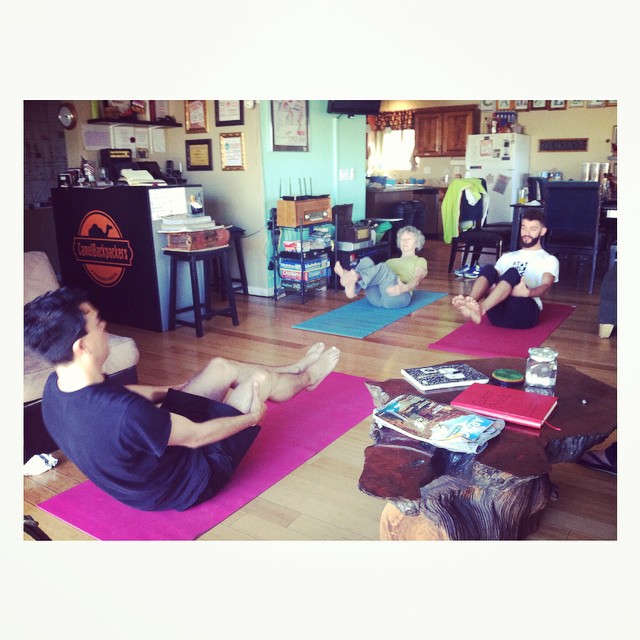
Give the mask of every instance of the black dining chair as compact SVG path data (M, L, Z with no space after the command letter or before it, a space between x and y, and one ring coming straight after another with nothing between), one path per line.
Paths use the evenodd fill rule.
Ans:
M492 255L496 260L502 255L503 247L508 245L511 229L510 225L498 225L494 228L483 223L484 198L488 197L486 193L473 205L469 204L464 193L460 196L458 227L458 237L452 237L448 273L452 271L457 252L463 254L461 265L466 265L470 253L472 257L469 267L476 265L481 255ZM472 227L462 231L460 226L464 223L472 223ZM487 185L484 178L478 178L486 192ZM456 180L452 180L449 189L453 188Z
M528 201L536 201L544 205L546 199L547 187L550 181L546 178L538 177L527 177L528 195Z
M545 223L547 230L543 243L546 250L560 259L578 255L581 260L588 259L590 263L589 295L593 292L597 262L600 250L600 183L593 181L588 182L576 181L549 181L546 188L545 209Z

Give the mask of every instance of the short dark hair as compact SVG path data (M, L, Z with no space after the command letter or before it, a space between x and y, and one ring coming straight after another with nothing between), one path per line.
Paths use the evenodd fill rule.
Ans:
M543 210L537 209L532 209L534 208L529 209L525 208L525 210L521 218L523 220L525 219L531 221L536 221L540 222L542 226L545 226L545 215Z
M62 287L39 296L24 306L24 338L25 344L52 364L56 365L71 362L73 358L73 345L77 339L87 334L86 327L86 318L79 306L84 302L88 302L88 298L85 292L80 289L69 287Z

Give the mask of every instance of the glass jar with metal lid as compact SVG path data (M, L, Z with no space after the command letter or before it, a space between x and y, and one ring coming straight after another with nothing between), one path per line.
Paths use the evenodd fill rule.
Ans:
M544 347L534 347L529 349L529 354L526 365L525 378L525 384L536 387L551 388L555 387L557 376L557 362L558 352L552 348Z

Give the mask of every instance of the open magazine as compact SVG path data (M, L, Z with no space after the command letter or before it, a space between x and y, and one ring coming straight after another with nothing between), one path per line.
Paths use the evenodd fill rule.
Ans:
M475 414L415 394L403 394L394 398L384 406L374 410L373 417L376 424L393 429L410 437L456 452L476 454L483 450L490 439L498 435L506 425L504 420Z

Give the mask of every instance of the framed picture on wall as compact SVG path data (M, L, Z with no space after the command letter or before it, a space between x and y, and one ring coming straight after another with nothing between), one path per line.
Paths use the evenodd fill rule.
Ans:
M514 103L514 110L519 111L528 111L530 108L530 101L528 100L515 100Z
M243 133L221 133L220 135L221 167L223 171L241 171L245 169L245 157Z
M187 168L188 171L207 170L213 170L212 151L212 141L209 139L202 139L200 140L189 140L185 141L186 158Z
M235 126L244 124L243 102L238 100L228 100L222 101L216 100L214 102L215 118L216 126Z
M566 109L567 107L567 101L565 100L550 100L549 103L549 109L553 110Z
M569 100L568 103L568 107L571 108L583 108L585 104L585 100Z
M131 115L131 100L103 100L102 113L104 118L114 119L125 118Z
M497 100L496 103L496 110L511 110L513 107L513 101L509 100Z
M547 109L547 101L545 100L532 100L531 103L531 110L542 110Z
M603 100L588 100L587 103L587 108L595 108L604 107L605 105L605 101Z
M185 100L185 130L187 134L196 133L208 133L208 120L205 100Z
M271 100L271 109L272 147L274 151L294 151L305 152L309 151L309 113L308 100Z

